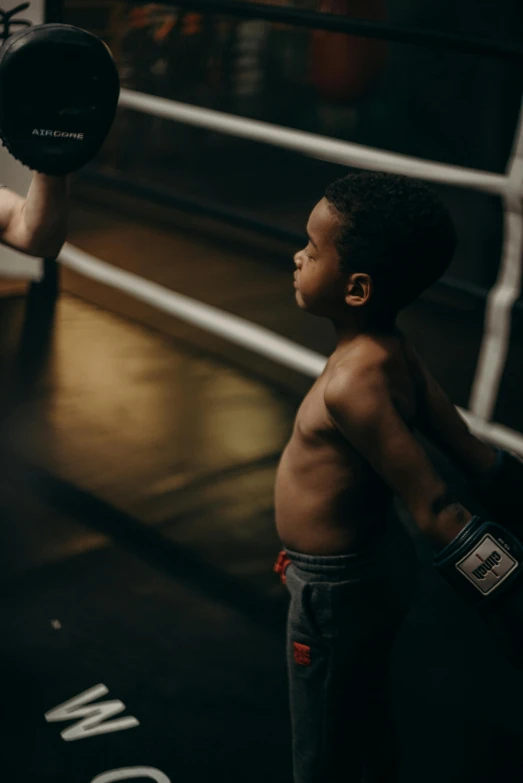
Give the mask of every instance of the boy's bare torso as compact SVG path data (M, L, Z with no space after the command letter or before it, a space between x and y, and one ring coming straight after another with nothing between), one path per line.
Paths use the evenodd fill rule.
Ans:
M331 418L324 402L324 394L327 384L341 364L354 365L364 362L367 367L378 362L385 370L391 398L398 412L411 430L415 429L422 392L422 381L418 357L400 332L389 337L362 336L346 347L336 349L329 359L323 373L314 384L300 405L291 437L281 457L275 485L276 526L282 543L289 549L310 554L329 555L345 553L355 548L367 538L371 531L383 524L392 499L392 493L370 466L339 432Z

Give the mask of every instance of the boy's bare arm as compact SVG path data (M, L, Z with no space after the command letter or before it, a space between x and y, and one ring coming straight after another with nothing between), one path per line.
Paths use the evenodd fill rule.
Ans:
M388 392L386 379L380 369L369 369L362 371L340 371L328 384L325 391L325 403L334 424L348 441L360 452L396 495L403 501L419 528L438 546L444 546L458 534L473 516L450 494L447 485L438 474L425 451L412 435L395 408Z
M478 499L494 520L506 526L521 537L523 536L523 460L510 452L497 449L481 441L470 432L466 423L448 397L418 358L419 365L422 372L424 389L423 402L418 428L421 433L448 456L470 482L470 488Z
M457 499L450 497L445 483L436 471L422 446L416 441L396 410L388 392L387 379L379 368L339 372L329 383L325 391L325 403L335 425L347 439L367 460L388 485L404 502L419 528L439 551L434 560L434 566L461 596L475 603L501 639L504 649L514 665L523 669L523 637L521 633L521 619L523 615L523 546L509 529L471 514Z
M480 440L470 432L468 425L443 389L417 356L418 364L422 377L423 392L418 421L418 428L421 434L429 440L443 452L469 480L473 480L488 472L494 466L497 454L495 449Z

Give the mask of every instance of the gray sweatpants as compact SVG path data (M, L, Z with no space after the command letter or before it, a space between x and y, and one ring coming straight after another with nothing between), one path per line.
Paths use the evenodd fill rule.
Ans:
M414 547L403 531L387 532L361 552L338 556L316 557L285 550L290 564L286 565L284 577L290 596L287 633L287 657L289 676L295 783L391 783L395 780L394 740L387 705L387 690L389 655L396 632L408 609L414 583L415 565Z

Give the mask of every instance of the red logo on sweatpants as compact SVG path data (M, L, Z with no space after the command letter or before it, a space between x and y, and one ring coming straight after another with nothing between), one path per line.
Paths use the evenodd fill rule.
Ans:
M309 646L295 642L293 642L294 656L294 660L298 665L307 666L311 666L311 650L310 646Z
M285 572L287 568L291 563L291 561L286 552L284 550L279 553L276 563L273 568L274 572L280 575L281 581L285 586L286 583L286 577Z

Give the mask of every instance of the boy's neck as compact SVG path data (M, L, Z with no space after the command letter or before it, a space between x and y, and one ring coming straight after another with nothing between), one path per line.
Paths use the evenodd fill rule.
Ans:
M398 329L395 318L381 322L383 323L375 322L371 323L367 320L362 319L358 322L354 321L332 321L336 334L336 343L337 347L345 346L353 342L360 337L364 335L379 337L393 336L397 333Z

